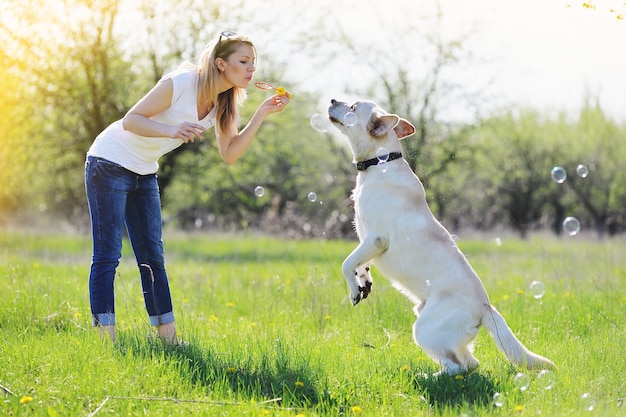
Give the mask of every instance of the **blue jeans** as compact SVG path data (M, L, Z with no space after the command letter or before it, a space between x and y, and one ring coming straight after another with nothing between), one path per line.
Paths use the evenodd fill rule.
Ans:
M101 158L88 156L85 165L85 182L92 226L92 258L89 281L89 290L93 325L115 325L114 283L115 275L121 256L124 228L126 228L140 272L145 304L152 326L174 322L171 296L165 266L162 236L162 222L160 196L156 174L139 175L128 170L117 164Z

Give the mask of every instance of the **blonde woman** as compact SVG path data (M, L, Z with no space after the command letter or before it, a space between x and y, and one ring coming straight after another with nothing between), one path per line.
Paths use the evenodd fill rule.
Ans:
M281 111L289 102L289 95L275 95L262 102L246 126L240 132L238 108L246 98L246 88L252 80L256 67L256 49L250 39L232 32L222 32L215 42L203 52L197 64L186 63L164 77L119 120L111 124L97 137L87 153L85 181L91 219L93 248L89 284L92 324L99 328L102 338L116 339L115 326L116 322L113 283L121 254L123 233L126 228L140 272L145 302L151 325L156 326L159 337L167 345L178 345L171 297L164 260L160 195L156 175L159 157L182 145L200 139L207 129L214 127L220 156L229 165L235 163L248 147L265 119L272 113Z

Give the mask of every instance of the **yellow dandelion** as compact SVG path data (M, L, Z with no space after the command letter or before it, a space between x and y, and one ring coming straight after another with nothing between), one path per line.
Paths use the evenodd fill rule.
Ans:
M257 323L255 322L253 322L248 325L250 326L248 327L253 328L257 326Z
M511 297L507 294L506 293L503 297L503 298L504 301L508 301L510 298Z
M20 404L25 404L29 403L34 400L33 399L31 396L25 395L27 396L23 396L20 400Z
M407 365L403 366L400 369L401 372L405 372L410 370L410 367Z
M306 417L304 414L300 413L295 416L296 417Z
M231 308L235 306L235 303L233 302L228 302L227 305L227 307Z
M40 268L40 263L36 262L34 263L33 264L33 268L37 269Z
M296 387L303 387L304 385L304 383L300 381L296 381L295 384Z
M270 411L266 409L265 409L261 411L261 415L264 416L266 416L270 414Z
M292 94L286 91L284 87L280 86L276 88L276 94L279 96L286 96L289 98L293 97L292 96Z
M216 316L214 315L210 315L209 318L209 320L213 322L217 322L218 320Z
M457 380L461 380L465 378L464 377L463 375L455 375L455 377L453 377Z
M518 412L522 412L524 409L523 405L516 405L514 409L514 410Z
M230 373L234 373L236 372L236 368L234 367L229 367L228 369L227 367L227 372Z
M519 295L523 295L524 294L524 290L520 289L517 289L516 293Z
M74 317L77 318L83 317L81 316L83 315L79 312L75 312L77 313L74 313Z
M354 405L351 409L352 413L357 414L362 412L362 411L361 407Z
M326 320L330 320L331 316L329 315L325 315L324 318Z

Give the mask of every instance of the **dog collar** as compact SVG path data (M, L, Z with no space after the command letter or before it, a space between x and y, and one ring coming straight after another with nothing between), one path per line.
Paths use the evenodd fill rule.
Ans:
M383 156L379 157L370 159L363 161L358 162L354 165L358 171L366 171L369 167L398 159L402 157L402 152L392 152Z

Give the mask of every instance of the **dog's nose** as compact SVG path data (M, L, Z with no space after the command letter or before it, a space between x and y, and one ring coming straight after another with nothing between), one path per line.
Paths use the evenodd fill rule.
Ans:
M331 99L331 104L334 105L338 102L334 99Z

